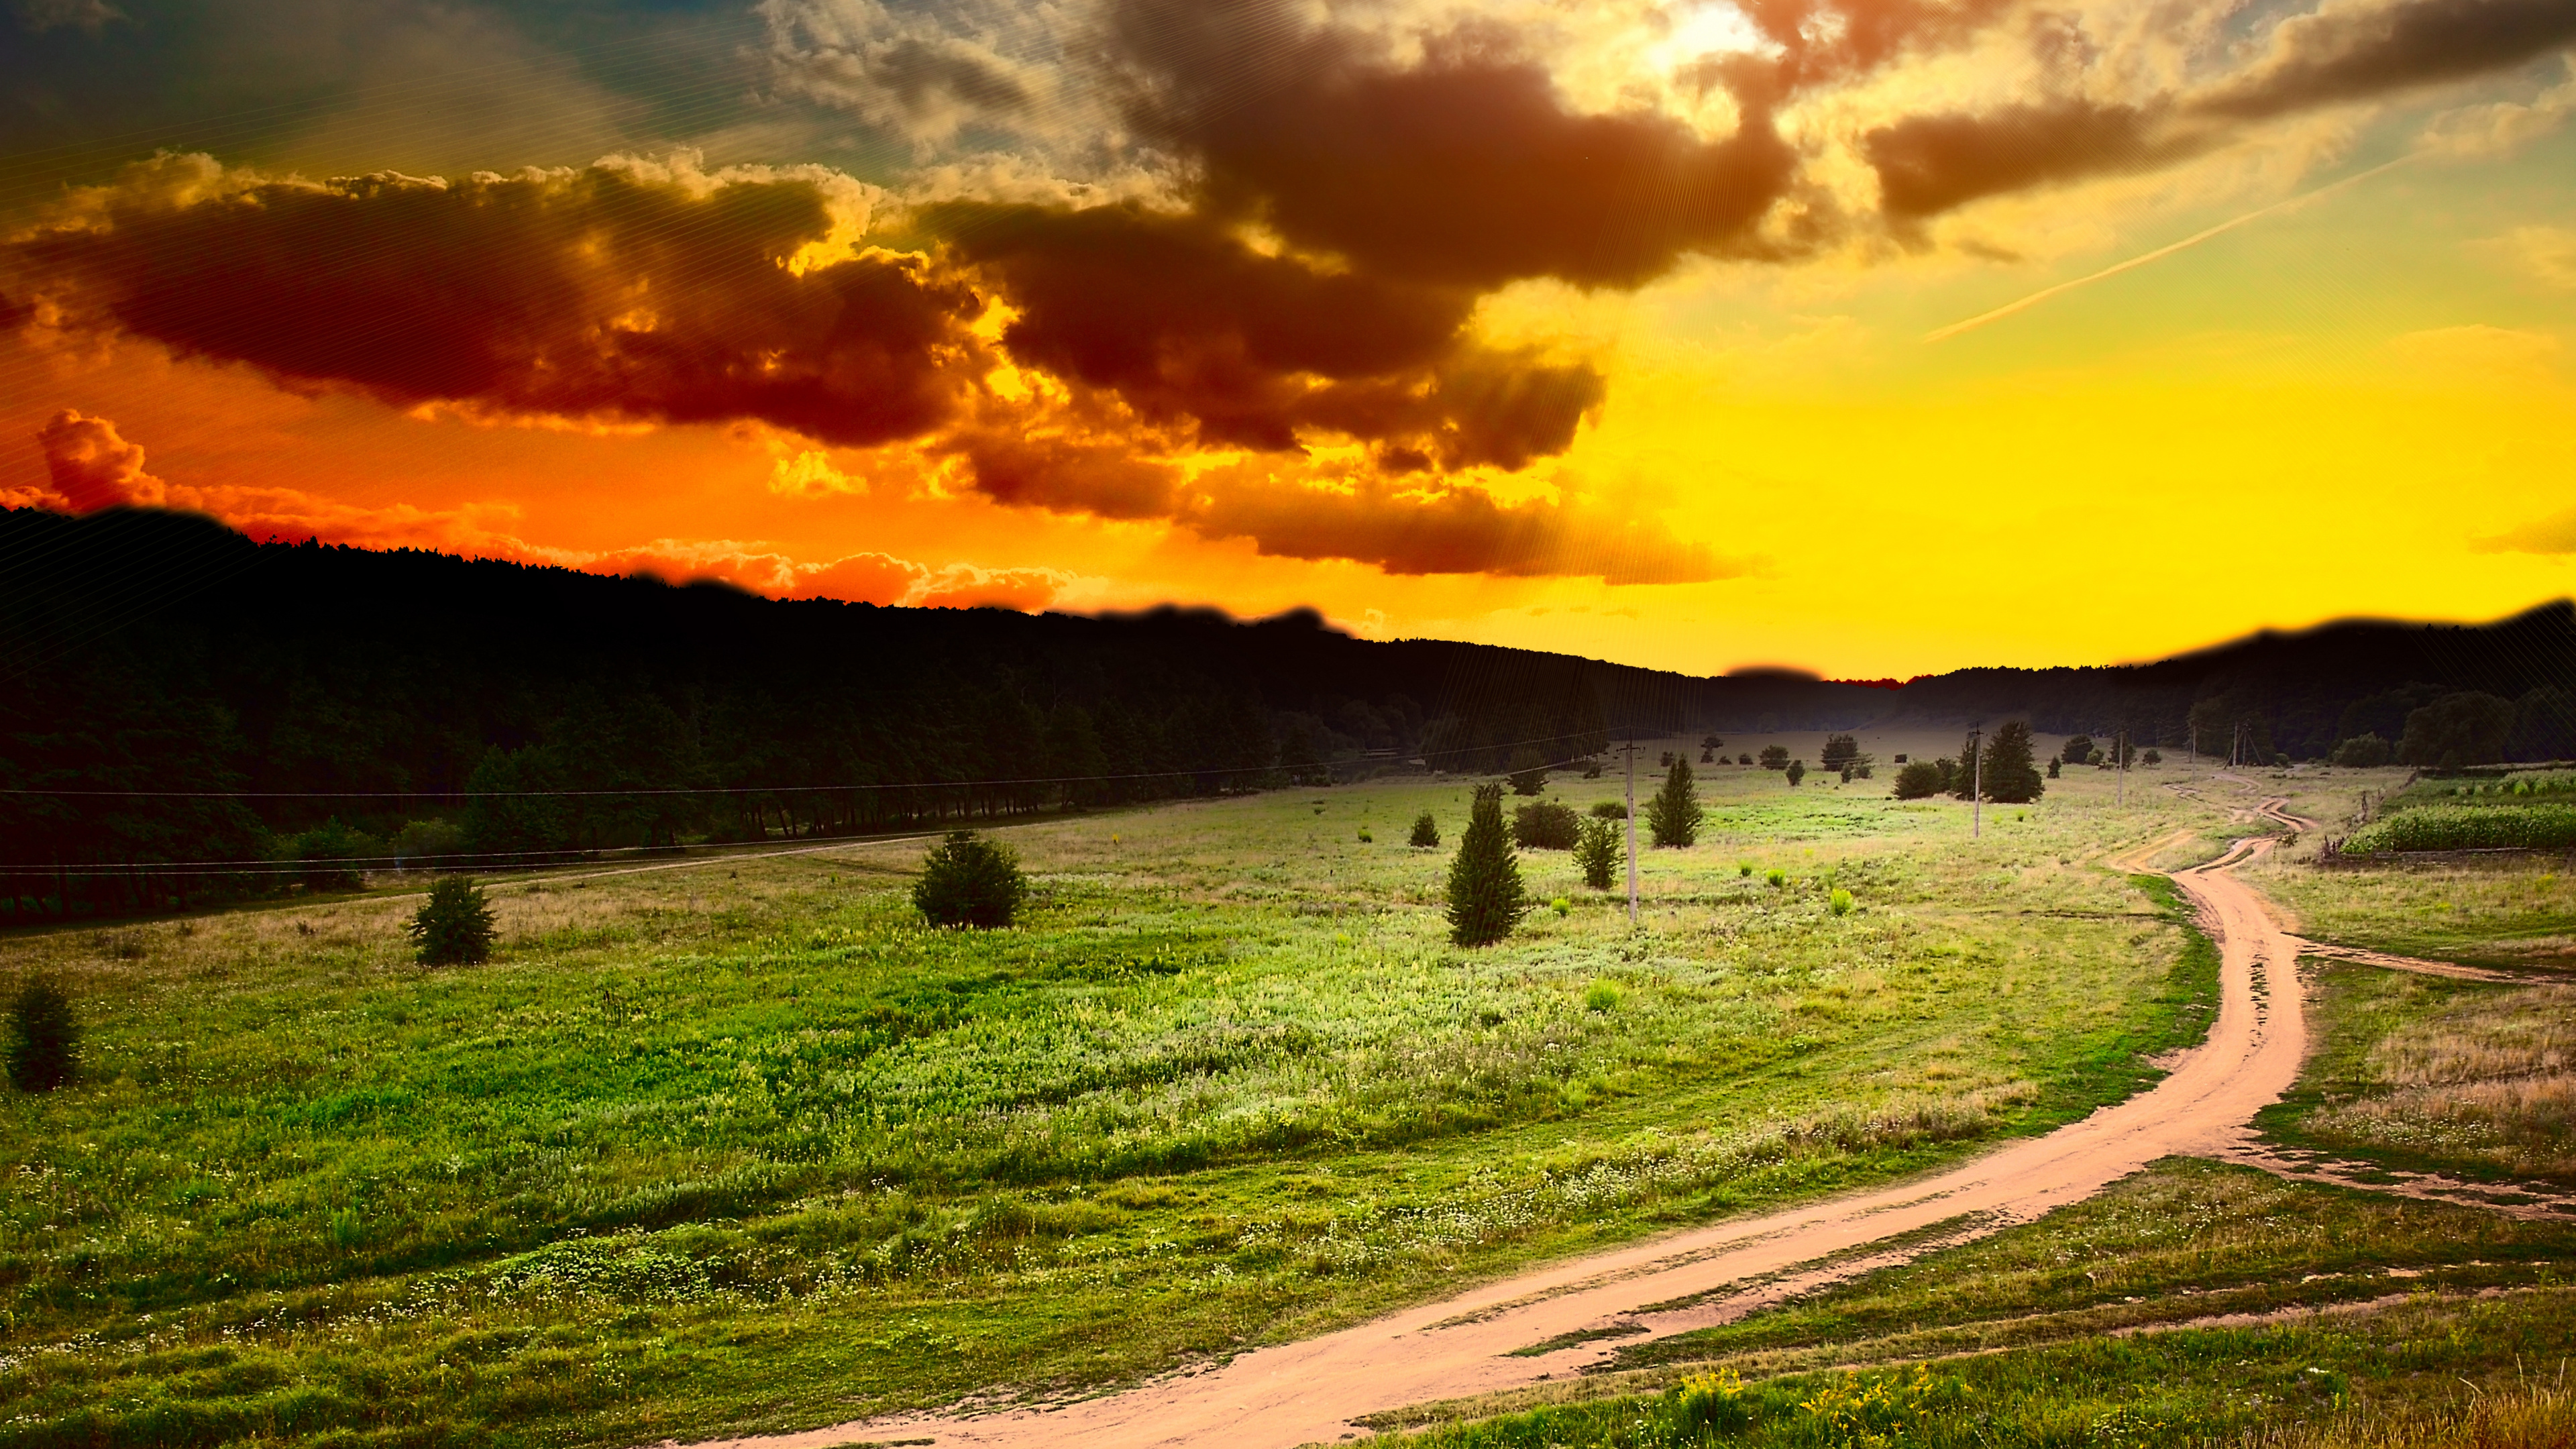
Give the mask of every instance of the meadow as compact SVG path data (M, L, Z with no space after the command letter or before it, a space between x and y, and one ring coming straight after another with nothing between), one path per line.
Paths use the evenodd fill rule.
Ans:
M2034 807L1990 807L1973 842L1964 805L1738 767L1705 772L1709 821L1697 847L1646 855L1639 930L1559 852L1524 855L1542 909L1504 946L1469 953L1447 945L1438 906L1448 854L1401 843L1424 808L1454 845L1471 781L1400 780L1048 820L1004 832L1037 878L1037 907L1023 926L984 935L924 929L904 896L919 840L495 883L504 948L489 966L431 970L410 964L399 931L418 884L124 928L16 934L0 946L0 986L43 971L71 988L89 1031L84 1080L0 1116L0 1443L619 1443L818 1423L978 1394L1080 1391L1338 1324L1547 1257L1916 1170L2077 1116L2154 1078L2147 1057L2197 1038L2212 990L2211 959L2159 889L2103 867L2115 845L2224 819L2205 804L2079 772ZM1549 792L1580 807L1617 795L1617 782L1557 776Z

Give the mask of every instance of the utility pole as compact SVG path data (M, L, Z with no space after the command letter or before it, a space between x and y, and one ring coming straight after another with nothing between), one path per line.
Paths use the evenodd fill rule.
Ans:
M1972 839L1981 837L1981 807L1982 801L1981 772L1982 768L1981 729L1972 729L1968 737L1972 771Z
M1633 738L1627 743L1626 778L1626 806L1628 920L1633 928L1637 923L1639 910L1639 882L1637 860L1635 774L1636 743Z

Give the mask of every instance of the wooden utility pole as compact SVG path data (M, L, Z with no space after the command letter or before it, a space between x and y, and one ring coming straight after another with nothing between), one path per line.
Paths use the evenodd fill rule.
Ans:
M1639 881L1637 860L1635 774L1636 743L1632 737L1627 746L1626 777L1626 806L1628 919L1632 927L1637 924L1639 911Z
M1972 779L1972 839L1981 836L1981 811L1982 799L1981 776L1982 766L1981 729L1972 729L1969 736L1969 750L1971 757Z

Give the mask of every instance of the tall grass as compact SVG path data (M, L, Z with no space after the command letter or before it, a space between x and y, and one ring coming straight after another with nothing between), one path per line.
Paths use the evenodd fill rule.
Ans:
M2358 830L2342 841L2346 853L2367 854L2395 851L2429 851L2502 848L2541 849L2576 848L2576 804L2552 803L2521 805L2438 805L2399 811Z

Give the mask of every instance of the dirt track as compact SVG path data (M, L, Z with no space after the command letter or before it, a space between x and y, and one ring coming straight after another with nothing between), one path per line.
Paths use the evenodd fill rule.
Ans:
M2295 942L2275 925L2258 896L2229 870L2271 849L2269 836L2239 841L2217 861L2173 874L2221 948L2221 1008L2207 1040L2152 1090L2040 1138L2017 1142L1930 1178L1747 1220L1730 1221L1546 1268L1312 1340L1259 1349L1202 1371L1155 1380L1125 1393L1048 1408L959 1417L912 1415L721 1444L796 1449L869 1441L964 1446L1221 1446L1225 1449L1284 1449L1357 1437L1353 1417L1412 1404L1482 1394L1576 1372L1608 1355L1611 1342L1593 1341L1535 1356L1509 1356L1541 1341L1617 1327L1625 1344L1730 1320L1779 1295L1777 1276L1805 1266L1800 1283L1899 1260L1938 1244L1918 1241L1824 1269L1816 1261L1947 1222L1946 1243L2038 1217L2171 1154L2225 1156L2250 1146L2249 1119L2293 1083L2306 1045ZM2254 811L2279 825L2306 826L2273 799ZM2137 870L2169 839L2143 847L2114 864ZM1639 1307L1684 1299L1691 1306L1648 1314Z

